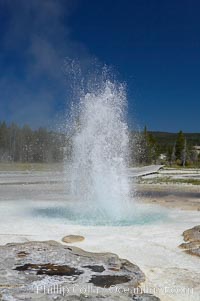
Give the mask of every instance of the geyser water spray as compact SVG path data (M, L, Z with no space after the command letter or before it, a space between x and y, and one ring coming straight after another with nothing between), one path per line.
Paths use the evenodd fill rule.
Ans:
M72 100L71 113L66 122L67 136L65 168L66 176L65 180L67 192L66 199L66 206L52 210L52 215L57 216L64 219L66 223L70 223L91 226L95 225L108 226L129 226L135 224L140 224L151 223L161 219L163 215L160 208L156 208L149 205L138 202L135 187L135 181L129 177L129 141L128 126L126 121L127 101L125 85L117 82L106 68L96 68L94 72L88 72L87 76L82 76L79 65L70 62L67 66L72 95Z
M76 200L81 202L83 210L87 207L93 216L100 215L105 218L119 219L123 218L124 211L127 211L127 203L129 199L129 183L127 174L128 156L128 128L125 117L127 104L125 88L124 85L111 80L105 74L93 83L91 79L89 87L85 91L80 88L79 99L73 107L74 108L72 112L73 118L71 146L71 153L70 162L66 165L68 166L67 175L70 182L70 195Z
M127 174L128 150L128 128L125 119L126 97L124 86L106 79L98 84L95 90L86 93L80 97L80 101L78 105L78 111L79 111L72 141L72 152L70 172L71 180L71 194L89 206L93 206L98 208L100 214L106 215L118 219L123 215L124 207L129 198L129 186Z

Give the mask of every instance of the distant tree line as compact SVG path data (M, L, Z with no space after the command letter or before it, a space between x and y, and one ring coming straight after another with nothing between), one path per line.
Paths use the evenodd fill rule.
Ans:
M177 134L177 138L173 145L173 147L168 147L166 154L167 154L167 159L170 165L176 164L177 165L185 167L186 166L196 165L200 165L200 153L198 153L198 151L194 149L194 145L188 140L187 139L182 131L181 131Z
M154 164L158 163L158 161L160 153L159 145L156 139L153 134L147 131L147 127L145 126L144 130L141 132L130 132L130 136L129 140L130 142L130 150L131 154L130 155L131 161L131 165L147 165Z
M130 133L130 138L131 152L132 164L142 165L155 164L166 164L171 166L175 165L180 166L200 166L200 152L195 150L194 146L200 145L200 134L184 134L181 130L178 134L170 133L148 132L146 126L141 133Z
M26 125L20 127L14 123L7 125L6 122L0 122L0 161L23 162L58 162L63 160L64 147L65 143L65 139L64 135L53 132L48 130L44 128L40 128L36 130L31 129L30 126Z
M71 137L57 132L48 130L45 128L31 129L29 125L25 125L21 127L14 123L9 125L4 122L0 122L0 162L58 162L62 162L66 156L70 158L72 149ZM184 166L200 166L200 152L194 149L195 144L200 146L200 134L185 134L181 131L176 134L172 133L152 132L149 132L146 126L142 132L129 132L130 150L130 165L166 164L171 166L175 165Z

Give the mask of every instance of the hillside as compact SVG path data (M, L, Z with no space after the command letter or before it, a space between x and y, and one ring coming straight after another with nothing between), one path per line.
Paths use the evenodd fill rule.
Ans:
M170 145L170 146L174 144L176 140L177 136L177 133L162 132L156 131L149 131L156 139L158 143L158 144L163 145ZM185 138L186 137L188 144L193 145L200 145L200 133L184 133Z

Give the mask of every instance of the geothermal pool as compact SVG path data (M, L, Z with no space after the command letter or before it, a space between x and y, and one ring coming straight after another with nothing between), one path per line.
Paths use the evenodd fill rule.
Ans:
M0 244L4 244L14 242L24 242L34 240L54 240L61 242L62 238L67 235L73 234L84 235L85 241L73 244L88 251L101 252L112 252L137 264L144 272L147 278L145 285L153 288L166 287L184 287L193 288L194 293L189 295L184 295L170 294L160 295L162 301L198 301L200 289L199 284L200 275L199 270L199 259L184 253L178 246L183 242L182 233L185 230L199 224L199 211L186 211L178 209L165 209L158 206L145 204L145 205L140 204L140 208L145 206L144 210L139 211L140 215L133 214L132 219L122 222L120 226L116 223L120 221L106 221L108 225L102 225L103 220L101 218L100 223L94 219L87 221L86 217L81 220L76 219L67 212L67 208L70 208L71 199L69 194L66 194L66 183L63 179L63 173L58 171L48 172L35 172L0 172L0 209L1 214L0 225ZM80 208L78 205L73 208ZM162 193L162 198L166 197Z
M152 224L160 221L165 222L168 218L167 210L160 207L141 203L136 201L140 197L136 197L134 189L133 196L129 198L129 202L124 202L124 209L121 216L115 214L115 203L111 204L105 209L100 206L98 202L93 202L79 199L70 193L67 187L71 184L64 179L62 172L18 172L2 173L0 175L0 186L2 193L0 197L0 206L6 206L1 208L1 212L4 218L17 216L20 220L26 218L33 220L41 219L45 221L56 221L61 222L66 225L101 226L127 226L134 225ZM142 170L128 170L129 178L136 176L139 172L140 175ZM143 171L145 174L152 171L148 168ZM159 169L160 166L153 166L151 170ZM1 201L6 201L5 203Z
M60 201L44 200L25 200L21 201L12 200L0 201L0 210L1 214L0 225L0 244L16 242L55 240L60 242L64 236L72 234L83 235L86 239L82 242L73 244L88 251L99 252L112 252L137 264L143 271L147 278L144 286L155 289L155 295L160 296L162 301L168 300L179 301L199 301L199 281L200 277L199 268L199 259L184 253L178 246L183 242L182 233L185 229L191 228L199 223L199 213L177 210L163 210L164 217L146 222L136 222L128 226L106 225L108 226L92 225L88 226L72 222L73 223L56 213L53 217L48 214L33 214L33 212L49 207L53 212L55 208L62 208ZM166 287L183 288L193 289L192 294L181 295L168 293L162 294L161 289Z

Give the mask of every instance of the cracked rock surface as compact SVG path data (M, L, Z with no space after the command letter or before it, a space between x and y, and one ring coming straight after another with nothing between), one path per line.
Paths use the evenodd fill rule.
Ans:
M200 225L196 226L183 232L183 236L186 243L182 243L180 246L180 248L184 249L185 252L192 255L199 256L200 258Z
M134 300L139 301L158 301L161 299L149 294L143 294L140 288L140 284L145 281L145 276L138 266L124 259L120 259L116 254L110 253L90 253L76 247L63 245L54 241L47 241L45 242L12 243L4 246L0 246L0 300L5 301L32 300L39 300L43 301L52 300L66 300L70 301L83 300L101 300L103 299L111 301L119 300L124 301Z

